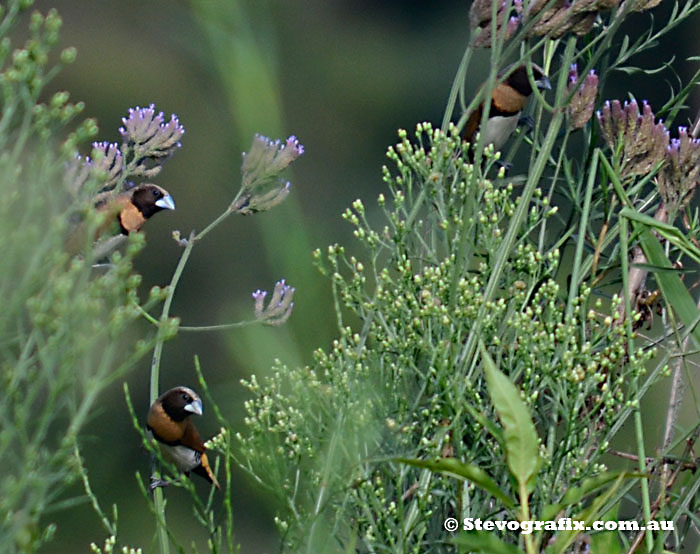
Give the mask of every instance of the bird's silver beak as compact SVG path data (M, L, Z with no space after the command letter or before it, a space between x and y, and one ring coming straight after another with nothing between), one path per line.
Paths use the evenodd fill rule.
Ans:
M552 87L551 83L547 77L544 76L534 82L539 90L550 90L553 88Z
M172 196L168 194L156 201L155 205L163 209L175 210L175 204Z
M185 410L200 416L202 415L203 411L201 400L195 399L184 407Z

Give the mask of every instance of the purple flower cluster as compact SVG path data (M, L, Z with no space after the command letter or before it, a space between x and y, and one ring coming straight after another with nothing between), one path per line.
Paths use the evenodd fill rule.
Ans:
M278 175L304 153L304 148L294 136L290 136L285 142L270 139L261 135L256 134L248 152L243 154L243 160L241 168L242 176L242 188L237 200L232 209L237 212L245 214L268 210L283 201L289 194L291 183Z
M99 184L98 192L112 190L117 187L122 177L124 162L120 148L116 143L100 142L93 142L91 156L82 157L78 154L68 166L64 177L66 185L74 194L78 194L89 180Z
M118 129L123 138L122 144L103 142L93 142L91 157L76 156L75 160L68 166L65 176L66 186L76 195L84 192L86 197L91 197L95 192L120 191L135 186L131 179L141 179L150 178L158 174L168 157L181 146L180 140L185 132L176 115L172 115L166 123L163 112L156 112L155 107L152 103L147 109L138 107L129 109L127 117L122 118L123 126ZM92 184L86 188L87 182Z
M94 171L99 180L104 183L103 189L111 190L116 187L122 175L124 166L124 162L122 154L118 144L105 142L95 142L93 145L93 154L91 163Z
M148 108L129 108L128 117L122 118L123 126L118 129L123 138L123 146L133 148L138 157L161 158L169 156L177 149L181 147L181 139L185 132L176 115L172 114L170 119L166 124L163 112L156 112L155 107L152 103Z
M643 175L647 174L663 161L655 180L660 195L666 205L678 207L687 203L691 199L691 194L700 183L700 141L689 135L687 127L679 127L678 132L679 138L670 139L670 134L662 121L655 122L653 113L648 103L644 101L641 115L636 101L621 103L616 100L611 103L606 101L602 111L596 112L603 137L612 151L620 151L620 167L623 176Z
M284 278L276 283L275 287L267 307L265 307L264 302L267 295L267 291L257 290L251 294L255 302L255 318L266 325L277 326L283 324L290 316L294 306L293 297L295 289L285 283Z
M558 38L568 33L573 33L580 36L589 32L600 12L614 9L620 4L620 0L547 0L533 0L524 7L522 0L474 0L470 10L470 20L472 33L477 32L473 44L478 47L490 47L492 43L492 35L493 4L496 3L496 28L499 36L503 33L505 41L513 36L522 22L526 23L534 21L527 32L527 36L548 36L552 38ZM661 0L628 0L631 4L631 11L642 11L650 9L659 4ZM505 22L506 28L502 29Z
M572 97L567 107L567 111L571 128L576 129L582 128L591 119L594 109L598 86L598 77L593 69L582 79L579 78L577 65L573 64L570 69L568 84L568 89L569 93L573 93Z
M515 0L511 2L507 0L475 0L472 5L470 11L470 21L472 32L479 31L474 40L474 46L479 47L490 47L492 43L492 6L494 1L499 1L496 13L496 31L499 36L504 32L504 40L508 40L516 31L520 25L522 9L522 0ZM502 29L505 22L506 28Z
M656 122L654 115L649 104L644 100L641 114L636 101L626 101L622 105L617 99L612 102L606 101L602 110L597 112L597 117L603 137L611 150L616 151L620 147L620 167L624 176L640 175L649 173L655 165L664 159L669 141L669 133L662 121Z
M700 183L700 140L690 137L687 127L679 127L679 139L671 139L666 151L666 163L658 175L657 182L659 192L666 204L678 206L684 205L691 199L691 194Z

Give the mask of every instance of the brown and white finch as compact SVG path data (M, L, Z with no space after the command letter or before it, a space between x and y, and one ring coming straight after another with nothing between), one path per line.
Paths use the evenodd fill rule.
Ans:
M201 399L191 388L179 386L165 392L157 398L150 408L147 419L147 426L161 446L161 451L165 460L172 463L187 476L192 472L203 477L218 488L219 484L211 469L204 444L191 418L192 415L202 415L203 409Z
M164 189L154 184L147 183L138 185L119 193L112 191L104 192L96 196L93 203L94 209L104 215L104 220L90 238L91 243L108 234L114 235L125 235L139 231L146 221L155 214L163 210L175 210L175 204L171 195ZM76 254L85 248L88 239L86 226L84 222L77 225L71 232L68 238L66 248L69 253Z
M476 142L476 135L480 131L484 146L492 144L495 150L499 151L515 130L521 118L522 113L533 90L527 74L527 69L525 65L519 65L507 74L505 79L500 80L493 90L490 103L488 118L484 129L480 129L484 108L484 101L470 114L465 126L463 134L465 139L474 146ZM535 86L541 90L551 89L551 85L543 70L533 63L531 67Z

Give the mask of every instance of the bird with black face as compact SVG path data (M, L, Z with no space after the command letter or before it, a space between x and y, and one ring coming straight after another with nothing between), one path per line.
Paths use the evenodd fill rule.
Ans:
M220 486L210 466L205 446L194 424L190 418L194 415L201 416L203 412L201 398L191 389L184 386L178 386L161 394L151 406L147 418L147 426L160 445L163 458L174 465L188 477L191 471L199 475L218 488ZM164 485L164 481L156 481L151 487Z
M148 219L158 212L165 210L175 210L175 204L171 194L156 184L146 183L133 186L122 192L109 191L103 192L95 197L93 204L94 209L104 215L103 220L90 238L91 243L107 235L118 236L138 232ZM86 246L87 232L86 226L84 222L77 225L71 232L68 238L66 249L70 254L77 254Z
M488 116L484 129L480 129L485 103L483 102L471 113L465 125L463 136L472 146L469 152L473 162L473 149L476 145L476 134L480 133L484 146L493 145L495 151L499 151L516 129L528 100L533 91L532 85L528 77L526 64L504 72L505 78L499 77L499 81L492 91ZM531 67L535 86L540 90L551 90L551 84L544 72L540 67L533 63Z
M119 227L119 231L125 235L139 230L147 220L155 214L163 210L175 210L175 204L171 195L164 189L154 184L141 184L111 198L97 199L96 206L97 210L115 211Z

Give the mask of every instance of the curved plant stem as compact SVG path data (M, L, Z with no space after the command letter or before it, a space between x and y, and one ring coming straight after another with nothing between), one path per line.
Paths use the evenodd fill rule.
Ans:
M195 243L200 240L229 216L234 213L233 209L241 194L240 190L227 209L199 233L192 232L186 243L186 244L167 290L159 323L162 327L167 321L169 316L173 298L180 279ZM150 399L151 404L158 397L159 385L159 369L165 337L163 333L159 333L154 350L151 367L150 384ZM212 326L203 328L193 327L186 327L185 330L210 330L223 326ZM238 324L233 324L228 327L241 326Z
M194 234L192 234L182 254L172 277L163 306L160 319L161 328L155 346L151 366L149 403L153 403L159 395L159 371L165 337L162 326L167 322L175 290L191 253L194 243Z
M182 254L172 278L163 307L160 320L161 325L167 322L175 290L191 252L194 242L190 239ZM158 486L154 491L153 501L155 510L158 515L158 539L160 554L169 554L169 541L166 527L164 498L162 488ZM149 402L153 403L159 395L159 371L164 341L164 333L162 325L158 333L158 338L155 345L151 366ZM153 476L156 480L161 476L154 459L153 466Z
M240 190L227 209L199 233L192 232L186 242L185 246L169 284L160 317L158 321L159 330L155 345L151 364L149 394L149 405L155 401L159 394L159 382L160 366L164 343L168 335L165 329L169 319L171 306L177 286L196 242L200 240L233 213L237 213L233 209L241 194ZM169 554L169 541L165 521L165 503L162 489L159 487L154 490L154 508L159 517L158 538L159 550L161 554ZM237 327L239 323L226 326L190 327L184 329L191 331L196 330L201 331ZM154 460L153 475L156 479L161 476Z

